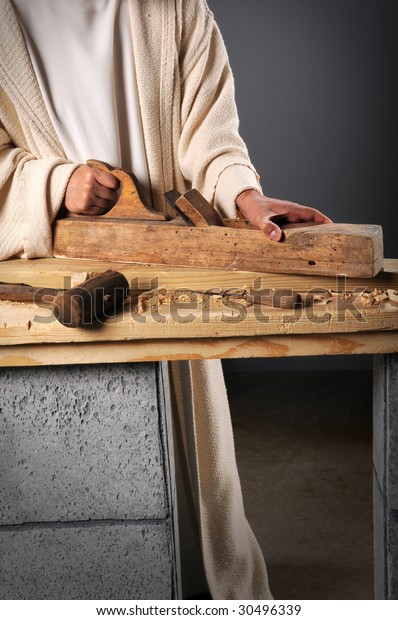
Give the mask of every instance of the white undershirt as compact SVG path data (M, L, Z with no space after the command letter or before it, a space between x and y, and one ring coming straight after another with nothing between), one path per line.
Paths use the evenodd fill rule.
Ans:
M30 56L49 115L68 159L73 162L80 163L92 158L103 160L116 167L122 167L134 172L148 201L150 199L149 179L139 107L128 4L126 0L13 0L24 34Z

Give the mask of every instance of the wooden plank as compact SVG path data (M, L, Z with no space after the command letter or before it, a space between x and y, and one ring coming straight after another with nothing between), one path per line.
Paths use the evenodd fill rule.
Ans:
M240 271L230 271L189 267L172 267L153 265L139 265L132 263L119 263L108 261L50 258L32 260L14 259L0 262L0 282L24 282L33 286L64 288L70 287L71 276L77 273L105 271L109 269L115 269L122 272L128 280L137 288L148 289L160 286L170 289L189 288L196 290L205 290L213 288L251 288L256 281L259 288L290 288L301 291L308 291L312 289L324 288L334 291L349 291L368 288L393 289L398 290L398 259L384 259L384 266L381 272L372 279L354 278L341 278L313 275L282 274Z
M337 295L328 303L290 310L254 305L247 308L234 300L220 300L208 296L208 303L203 304L194 299L187 304L182 303L166 304L141 314L126 304L123 311L101 323L70 329L58 323L49 309L33 305L2 302L0 306L0 341L3 345L36 343L113 341L159 339L222 338L240 336L340 333L375 331L393 331L398 329L398 306L385 302L372 306L364 306L357 296L345 300L343 295Z
M268 358L298 356L377 354L398 352L398 332L362 332L364 333L327 335L328 334L309 335L242 337L207 339L152 340L129 342L111 342L56 344L43 344L0 347L0 367L26 366L141 362L163 360L235 359L240 358Z
M241 270L304 274L335 275L343 273L351 277L371 278L381 269L383 262L382 230L380 226L343 224L303 225L286 229L284 242L271 242L260 230L215 226L203 228L175 225L174 221L153 223L148 221L104 219L84 217L76 217L57 220L54 225L54 256L64 258L96 259L101 253L101 258L118 262L129 262L200 267L214 267L229 270Z

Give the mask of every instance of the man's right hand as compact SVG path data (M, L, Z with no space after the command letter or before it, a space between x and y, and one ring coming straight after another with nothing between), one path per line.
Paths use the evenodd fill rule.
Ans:
M68 183L65 194L64 205L69 212L74 214L95 215L102 215L107 212L116 204L118 197L119 180L113 175L105 171L82 164L73 173Z

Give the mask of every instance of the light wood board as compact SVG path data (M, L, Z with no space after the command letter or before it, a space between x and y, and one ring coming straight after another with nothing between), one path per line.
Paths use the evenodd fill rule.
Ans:
M255 338L261 336L279 336L333 334L363 333L379 331L392 333L398 329L398 307L392 304L386 303L370 307L363 307L362 303L345 304L341 294L330 303L299 310L283 310L266 307L250 307L238 313L238 321L229 307L217 307L208 313L199 305L195 308L176 307L171 315L166 307L161 307L159 316L138 315L129 309L96 328L68 329L54 320L49 309L32 305L4 302L0 307L0 344L4 346L47 343L115 342L149 340L160 342L176 340L193 341L199 339ZM184 268L161 268L157 266L117 265L127 278L137 286L146 289L156 286L165 286L170 289L187 288L194 290L206 290L212 288L252 287L256 282L259 287L281 287L304 291L320 288L337 291L354 291L354 300L358 299L358 292L364 290L398 288L398 260L386 260L384 271L371 280L359 279L339 279L326 277L279 274L262 274L250 272L227 272L219 270ZM100 272L116 265L111 262L50 259L27 260L15 259L0 263L0 281L11 282L25 282L32 285L57 287L68 286L72 275L83 271ZM185 322L181 318L184 314L189 316Z
M167 360L231 359L236 358L268 358L298 356L380 354L398 352L398 332L363 332L342 335L338 334L299 335L281 336L240 337L208 339L188 339L150 340L123 342L106 342L4 346L0 347L0 366L6 367L19 366L26 366L141 362Z
M193 290L205 290L213 288L251 288L257 280L261 288L290 288L300 291L308 291L314 288L324 288L335 291L351 291L355 289L398 289L398 259L384 259L384 266L378 275L370 279L312 275L282 274L264 272L236 271L235 272L217 269L188 267L177 267L153 265L139 265L132 263L117 263L113 261L43 258L34 260L14 259L0 262L0 281L12 283L23 282L32 286L38 286L60 288L69 288L73 273L101 272L111 269L119 270L135 288L149 289L157 287L165 287L169 289L189 288Z
M311 306L301 309L287 310L255 305L247 308L233 301L233 307L225 305L217 305L211 298L209 307L193 302L189 304L175 304L171 309L167 304L154 311L139 314L127 305L122 312L98 325L75 328L64 327L57 321L48 307L8 302L0 302L0 340L3 345L37 343L114 341L158 339L222 338L240 336L339 333L378 331L393 331L398 329L398 307L387 302L378 306L366 307L354 300L347 302L340 298L335 298L330 303Z

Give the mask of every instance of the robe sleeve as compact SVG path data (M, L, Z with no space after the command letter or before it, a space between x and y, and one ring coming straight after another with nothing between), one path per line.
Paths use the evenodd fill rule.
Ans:
M236 212L235 201L238 195L246 189L256 189L261 191L258 174L250 161L246 146L239 133L239 122L235 99L234 81L223 39L212 14L203 0L189 1L184 3L183 18L181 26L181 42L179 63L181 86L181 130L179 146L179 164L184 177L205 196L223 215L234 217Z
M4 127L0 122L0 261L15 256L25 258L52 256L52 242L51 225L61 207L67 184L71 175L77 166L61 158L49 156L40 159L23 149L14 145Z

